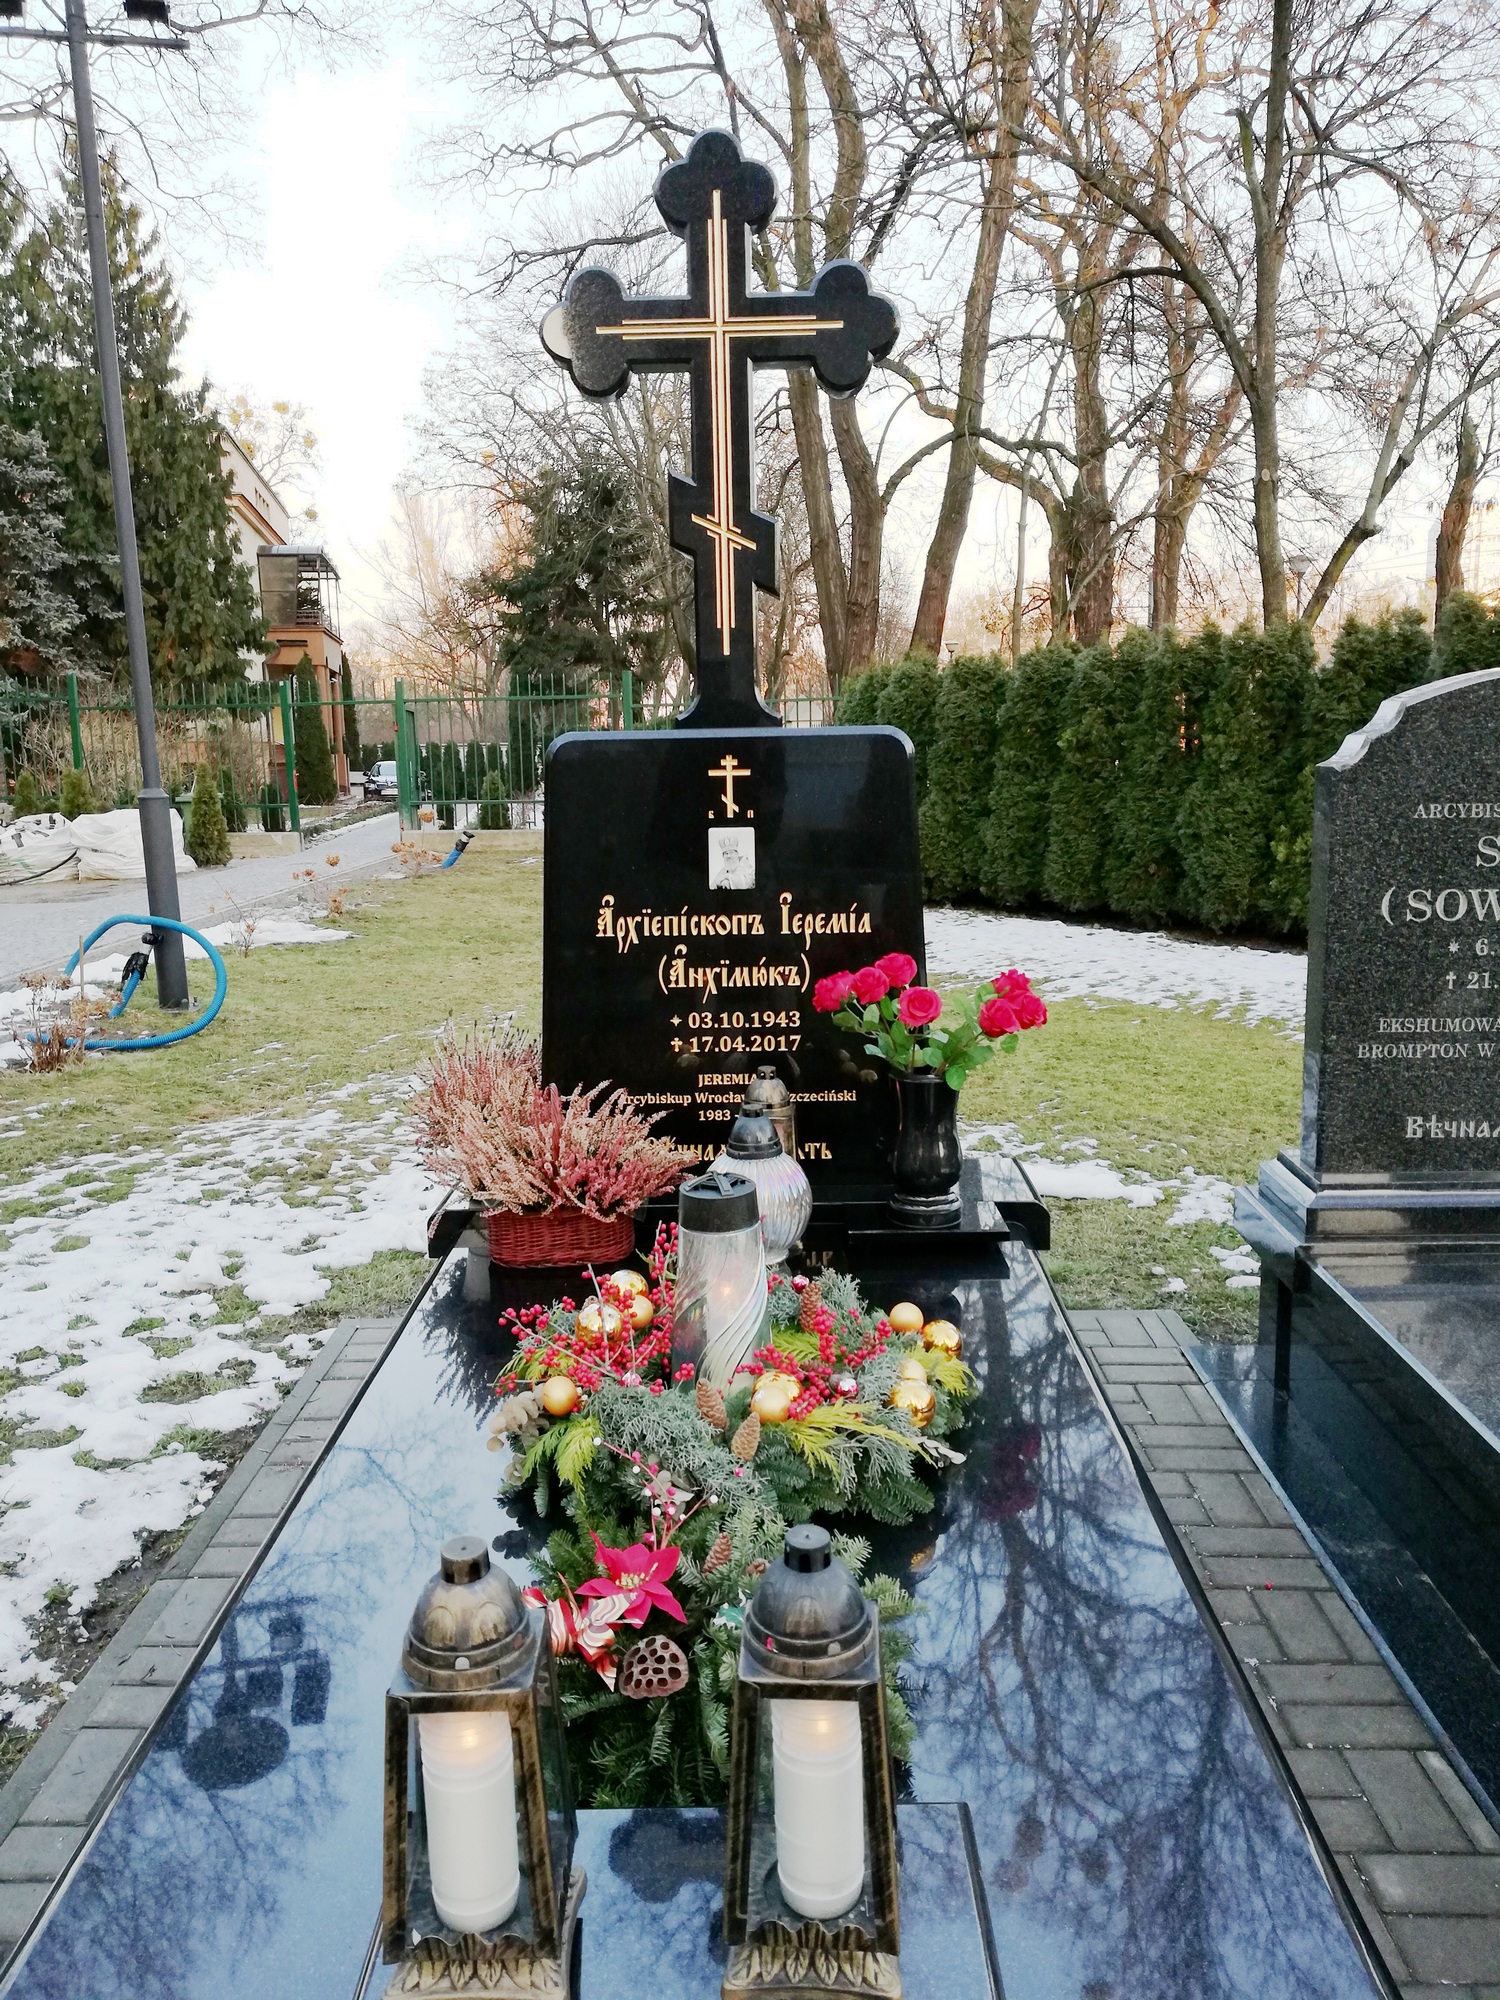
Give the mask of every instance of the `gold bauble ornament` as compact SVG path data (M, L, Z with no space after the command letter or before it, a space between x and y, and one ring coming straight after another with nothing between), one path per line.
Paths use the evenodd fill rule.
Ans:
M751 1398L751 1409L763 1424L778 1424L787 1420L792 1403L802 1391L802 1383L794 1376L783 1371L772 1370L761 1373L754 1386Z
M912 1335L920 1332L924 1321L924 1316L920 1308L911 1302L901 1302L892 1307L886 1316L894 1331L903 1335Z
M641 1296L649 1291L648 1283L644 1276L634 1270L625 1269L612 1272L607 1282L621 1296Z
M963 1346L962 1336L957 1326L946 1320L935 1320L927 1323L922 1330L923 1345L930 1350L956 1360L961 1358Z
M899 1379L894 1386L889 1399L892 1407L904 1410L917 1429L925 1429L931 1421L936 1411L936 1396L929 1385L908 1379Z
M587 1301L577 1315L577 1331L584 1340L594 1342L603 1339L613 1340L619 1336L624 1326L623 1316L617 1308L595 1298Z
M907 1355L898 1364L897 1375L898 1381L905 1381L925 1385L928 1380L926 1368L920 1359L914 1355Z
M577 1384L570 1377L559 1375L545 1379L540 1390L540 1399L543 1408L550 1417L561 1418L570 1415L576 1410L581 1399Z
M645 1331L652 1324L655 1309L649 1297L641 1294L631 1296L626 1312L632 1329L637 1332Z

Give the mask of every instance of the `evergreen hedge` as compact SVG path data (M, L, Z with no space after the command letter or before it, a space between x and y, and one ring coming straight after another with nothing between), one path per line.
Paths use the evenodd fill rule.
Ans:
M1076 655L1070 646L1060 645L1027 653L1004 678L996 732L996 749L980 865L982 890L1005 907L1025 907L1042 899L1048 846L1052 788L1061 760L1062 710Z
M943 901L979 892L993 774L999 707L1005 671L995 657L958 656L941 673L927 768L927 793L919 819L924 873L930 894Z
M1105 875L1113 837L1121 753L1131 682L1124 662L1102 644L1076 654L1059 709L1058 761L1051 790L1043 884L1047 901L1074 914L1106 907Z
M931 656L911 653L891 669L876 692L873 721L902 730L914 744L918 807L926 796L929 756L935 732L935 713L942 679Z
M856 676L845 679L840 688L835 705L835 724L869 726L876 722L879 697L892 670L887 666L875 665Z

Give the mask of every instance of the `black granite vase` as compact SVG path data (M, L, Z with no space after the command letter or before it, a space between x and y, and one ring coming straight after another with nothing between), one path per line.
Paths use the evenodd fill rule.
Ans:
M959 1226L961 1207L957 1188L963 1159L957 1129L958 1093L940 1076L930 1070L896 1077L901 1122L893 1162L895 1190L889 1205L894 1221L911 1228L947 1229Z

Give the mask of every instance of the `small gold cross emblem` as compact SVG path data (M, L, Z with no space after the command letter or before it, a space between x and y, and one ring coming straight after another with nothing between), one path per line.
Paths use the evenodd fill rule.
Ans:
M723 789L723 800L727 818L731 819L737 816L739 810L734 799L734 786L737 779L743 779L751 775L749 767L739 766L732 753L727 753L719 765L709 769L708 775L712 778L722 778L724 782Z

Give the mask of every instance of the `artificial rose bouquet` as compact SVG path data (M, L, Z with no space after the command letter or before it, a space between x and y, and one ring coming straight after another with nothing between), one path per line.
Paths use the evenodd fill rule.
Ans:
M1048 1012L1024 973L1011 968L971 994L951 1000L946 1011L941 996L932 988L915 984L917 963L908 953L892 952L856 972L839 972L817 981L813 996L814 1009L832 1015L836 1025L866 1034L865 1052L882 1058L897 1074L912 1075L924 1069L936 1071L958 1092L967 1076L991 1058L997 1047L1009 1054L1015 1049L1020 1032L1045 1024Z

